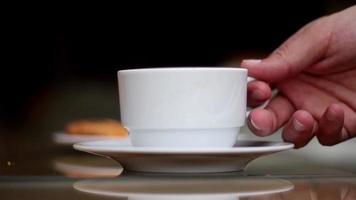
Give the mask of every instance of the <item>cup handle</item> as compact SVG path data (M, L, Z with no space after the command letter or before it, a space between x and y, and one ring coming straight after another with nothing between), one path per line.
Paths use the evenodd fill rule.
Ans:
M246 115L246 121L247 119L247 118L249 115L252 109L248 107L247 106ZM255 80L255 78L248 76L247 79L247 83L251 81Z
M255 80L256 80L256 79L250 76L247 77L247 82L249 82Z
M252 109L248 107L247 106L246 117L247 118L250 113ZM247 79L247 83L251 81L256 80L255 78L248 76ZM276 95L278 93L277 89L273 89L272 92L272 97ZM263 108L269 101L268 99L265 103L260 106L259 107Z

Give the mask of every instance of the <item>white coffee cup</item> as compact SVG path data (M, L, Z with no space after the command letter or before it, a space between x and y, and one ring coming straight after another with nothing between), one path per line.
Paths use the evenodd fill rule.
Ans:
M247 70L239 68L207 67L182 67L180 68L159 68L122 70L118 72L121 119L123 126L128 129L133 146L168 147L232 147L236 141L239 130L245 123L246 107Z

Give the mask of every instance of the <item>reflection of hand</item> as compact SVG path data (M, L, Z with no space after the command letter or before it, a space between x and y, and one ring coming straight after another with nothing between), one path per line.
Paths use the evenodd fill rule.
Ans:
M318 180L312 183L305 180L295 180L291 182L294 184L294 189L287 192L269 195L263 195L255 196L247 198L249 200L356 200L356 185L341 181L328 180L322 181L324 180Z
M268 57L262 60L244 60L241 65L249 70L249 75L258 79L249 83L248 88L248 101L250 106L258 106L271 97L270 85L274 86L279 90L279 94L272 98L264 109L254 109L249 116L249 127L256 134L260 136L268 136L285 124L283 135L284 140L295 144L297 148L305 146L315 134L322 145L333 145L356 136L356 5L341 12L321 18L308 24L291 37Z

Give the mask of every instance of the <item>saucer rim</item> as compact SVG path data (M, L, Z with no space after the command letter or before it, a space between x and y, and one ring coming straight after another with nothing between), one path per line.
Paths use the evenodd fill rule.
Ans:
M294 148L294 144L286 142L274 141L247 140L242 140L238 142L257 142L270 144L265 146L249 147L232 147L216 148L218 147L210 148L180 148L158 147L136 147L128 145L118 145L113 147L113 140L100 140L98 141L94 141L82 142L74 144L73 148L80 151L100 153L111 152L111 153L130 154L167 154L171 155L178 154L186 154L190 155L197 154L239 154L258 153L262 153L275 152L287 150ZM104 144L99 146L98 143ZM106 146L105 144L112 144Z
M244 197L253 196L264 195L280 193L285 192L292 190L294 186L290 181L281 179L276 179L277 181L284 182L288 185L284 187L276 189L260 191L238 192L234 192L212 193L207 193L203 194L197 193L183 193L185 194L179 193L151 193L145 192L141 193L129 192L115 192L95 191L81 188L80 186L83 182L79 181L75 182L72 186L77 190L86 193L97 195L109 196L114 197L163 197L170 197L174 196L185 197L192 197L196 196L203 197L209 197L214 196L218 197L225 196L229 196ZM84 182L87 180L83 180Z

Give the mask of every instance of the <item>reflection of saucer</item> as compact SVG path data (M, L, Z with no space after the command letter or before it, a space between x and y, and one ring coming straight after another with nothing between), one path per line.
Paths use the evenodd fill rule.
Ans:
M95 141L102 140L117 140L126 141L128 140L121 136L102 136L84 135L76 135L70 134L63 132L55 132L53 135L53 139L55 143L63 145L72 145L76 143L83 142Z
M293 144L281 142L244 141L239 141L233 148L186 148L182 149L178 148L161 148L139 147L134 147L129 144L123 144L117 141L95 141L76 144L73 147L78 150L103 156L112 158L117 161L123 166L125 170L145 172L168 173L205 173L222 172L241 171L249 162L258 157L269 154L293 148Z
M122 171L122 167L117 165L113 160L106 159L99 157L90 156L86 156L80 155L82 156L65 156L56 158L53 162L53 166L56 171L60 172L66 176L71 177L113 177L119 175Z
M290 182L285 180L268 178L246 177L222 178L190 178L176 179L169 177L164 179L146 178L140 179L124 178L125 176L115 179L89 180L79 181L74 183L73 187L78 190L84 192L98 195L120 197L131 199L153 200L154 199L220 199L238 199L238 197L242 197L260 195L264 195L283 192L291 190L294 185Z

